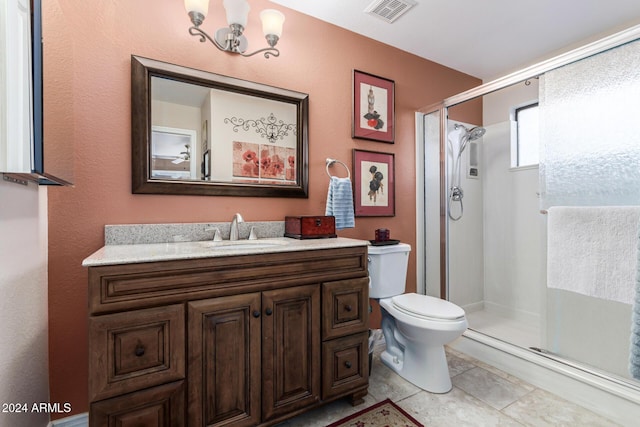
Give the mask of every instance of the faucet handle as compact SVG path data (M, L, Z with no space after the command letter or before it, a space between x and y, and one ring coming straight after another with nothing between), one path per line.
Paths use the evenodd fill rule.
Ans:
M255 228L256 227L252 226L249 235L248 240L256 240L258 239Z
M219 231L218 227L214 227L210 228L206 228L205 231L214 231L214 234L213 241L221 241L223 240L221 236L220 229Z

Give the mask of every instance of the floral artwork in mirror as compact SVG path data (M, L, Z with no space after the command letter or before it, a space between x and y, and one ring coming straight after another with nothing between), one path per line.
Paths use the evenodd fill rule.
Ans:
M140 57L132 56L132 117L133 193L287 197L308 197L308 94L301 93Z

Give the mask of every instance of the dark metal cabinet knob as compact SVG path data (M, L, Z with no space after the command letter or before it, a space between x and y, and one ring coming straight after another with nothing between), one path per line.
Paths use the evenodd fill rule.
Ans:
M350 312L352 311L352 306L348 304L344 306L345 310L345 311Z
M144 355L145 353L145 348L142 344L138 344L135 348L134 353L137 357L140 357Z
M265 312L268 316L272 315L273 312L271 308L267 308Z
M353 366L352 365L350 361L346 361L345 363L345 367L349 369Z
M253 317L258 318L260 317L260 312L256 310L254 312L253 310L253 314L252 312Z

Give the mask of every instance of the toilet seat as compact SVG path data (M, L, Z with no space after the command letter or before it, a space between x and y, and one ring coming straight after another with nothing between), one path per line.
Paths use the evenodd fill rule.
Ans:
M395 296L391 298L394 308L410 316L427 320L448 321L457 321L465 317L465 313L463 309L456 305L448 301L433 297L414 293L409 293Z

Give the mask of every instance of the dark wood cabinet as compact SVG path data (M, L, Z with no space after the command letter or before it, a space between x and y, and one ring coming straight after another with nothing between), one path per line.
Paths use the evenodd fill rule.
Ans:
M90 426L256 426L270 426L337 398L350 397L353 404L361 402L368 388L368 285L365 246L280 253L89 267Z
M189 425L198 426L215 426L232 424L239 426L256 426L261 420L261 321L260 316L261 304L259 292L197 301L188 303L189 366L188 393L188 413Z
M262 344L263 419L268 420L316 403L320 398L320 285L309 285L265 292L262 298L264 316L262 322L263 339Z
M369 281L367 277L323 283L322 350L322 399L326 400L343 395L351 390L364 389L364 393L355 393L351 395L352 404L356 405L362 402L368 385L368 309L369 305L368 294Z

